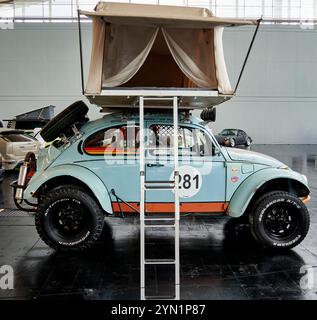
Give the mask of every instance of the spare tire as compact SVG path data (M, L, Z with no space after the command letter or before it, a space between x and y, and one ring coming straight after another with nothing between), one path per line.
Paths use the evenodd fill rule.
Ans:
M46 142L50 142L58 138L60 134L68 130L71 125L77 122L83 121L85 117L89 110L87 106L84 102L80 100L75 102L58 114L43 127L40 133L42 137Z

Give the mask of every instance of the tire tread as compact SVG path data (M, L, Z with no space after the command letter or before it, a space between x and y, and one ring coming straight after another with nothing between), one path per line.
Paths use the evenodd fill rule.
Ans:
M37 211L35 215L35 226L38 233L41 239L49 246L55 250L68 251L83 251L89 248L95 244L99 238L102 232L104 224L104 214L99 205L91 196L87 194L87 191L82 188L76 186L70 185L63 185L51 190L48 194L44 195L39 203ZM94 214L96 215L97 221L96 226L89 237L85 241L81 243L77 246L63 247L60 246L55 242L50 239L43 228L41 220L41 216L45 211L48 203L57 199L61 197L69 196L69 190L76 196L82 197L84 193L84 197L94 208Z

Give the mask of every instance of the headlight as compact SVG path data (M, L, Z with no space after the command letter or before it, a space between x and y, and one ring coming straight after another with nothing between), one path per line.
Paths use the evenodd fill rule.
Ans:
M282 165L284 166L279 167L279 169L290 170L290 168L286 165Z

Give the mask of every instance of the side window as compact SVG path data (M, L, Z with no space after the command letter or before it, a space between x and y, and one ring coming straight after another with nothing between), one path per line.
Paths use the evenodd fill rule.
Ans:
M92 155L131 155L138 153L139 145L138 132L139 134L139 127L123 125L105 129L97 132L88 137L84 143L84 150L87 154Z
M212 155L212 144L209 138L205 134L202 130L189 127L180 127L178 131L178 143L179 155L186 156L197 156ZM152 149L153 147L152 154L155 155L164 155L168 154L172 155L173 149L172 151L174 138L173 135L174 133L172 125L153 124L149 127L148 140L148 146Z

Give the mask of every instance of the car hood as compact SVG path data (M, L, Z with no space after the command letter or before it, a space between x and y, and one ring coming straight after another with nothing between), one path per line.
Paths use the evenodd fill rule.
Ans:
M235 148L226 148L227 151L229 155L232 160L243 161L266 165L268 166L275 167L280 167L285 166L285 164L274 158L257 152L246 150Z

